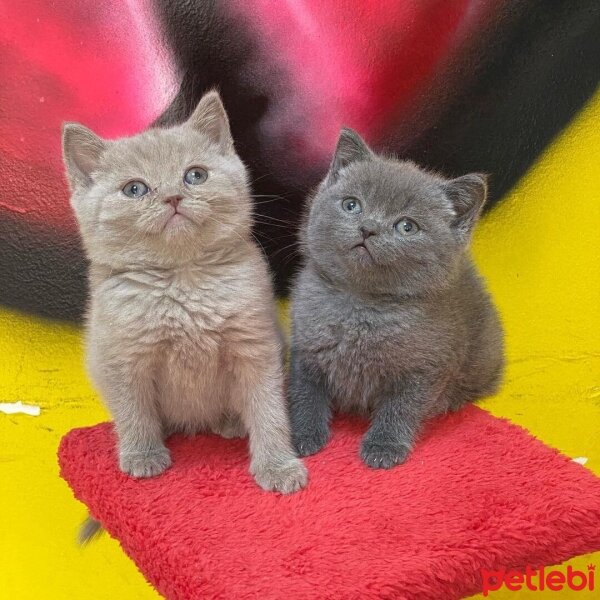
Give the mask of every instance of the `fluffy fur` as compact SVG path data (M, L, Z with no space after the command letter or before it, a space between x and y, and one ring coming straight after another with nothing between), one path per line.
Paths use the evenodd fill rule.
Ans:
M404 461L410 452L424 420L494 392L498 388L503 366L502 332L499 319L467 252L470 236L486 198L485 177L475 174L449 180L430 174L409 163L376 156L353 130L342 131L329 173L313 197L301 239L306 261L293 289L290 406L294 442L301 456L319 451L327 441L332 408L372 415L371 426L363 439L360 454L367 466L386 469ZM346 211L344 201L352 200L355 212ZM411 232L397 230L407 219Z
M87 324L87 366L92 379L113 416L118 437L120 470L135 477L153 477L168 468L172 461L164 439L174 432L192 433L210 431L229 437L250 435L251 471L260 487L288 494L306 485L306 469L293 452L283 393L281 351L274 312L270 278L263 255L251 238L251 201L245 167L235 152L226 114L217 92L206 94L188 121L171 129L153 129L128 139L106 142L79 124L64 126L63 147L73 204L90 264L90 303ZM122 191L130 181L141 181L150 188L147 194L132 199ZM208 173L206 180L196 185L184 181L186 171L199 166Z

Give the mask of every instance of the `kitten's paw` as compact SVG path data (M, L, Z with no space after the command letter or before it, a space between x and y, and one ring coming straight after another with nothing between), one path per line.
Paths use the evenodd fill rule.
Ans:
M410 448L404 445L396 444L377 443L366 440L361 444L360 455L364 463L371 468L379 468L388 469L404 462L410 453Z
M124 452L120 454L120 467L122 471L136 478L147 478L157 476L171 466L171 460L169 450L165 447L161 447L156 449L144 451L136 451Z
M287 494L295 492L305 487L308 479L308 473L302 461L297 458L292 458L282 462L266 464L254 467L251 466L251 471L258 485L263 489L267 491L275 491L283 494Z
M314 454L321 450L326 444L329 438L329 430L318 430L302 435L293 435L293 443L298 456L302 457Z

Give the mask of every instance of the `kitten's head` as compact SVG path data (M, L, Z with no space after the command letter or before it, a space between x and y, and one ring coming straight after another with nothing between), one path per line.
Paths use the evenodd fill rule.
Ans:
M422 170L412 163L376 156L356 132L343 128L330 169L311 202L302 237L303 250L315 263L323 275L338 285L363 293L421 294L443 287L452 277L458 262L468 245L470 236L486 198L486 176L473 174L449 180Z
M85 247L92 262L100 262L112 267L141 266L176 266L197 259L210 250L241 243L247 238L251 225L251 203L245 167L235 152L226 113L218 93L213 91L204 96L187 122L168 129L151 129L133 137L110 141L102 139L82 125L70 123L63 126L63 154L72 194L71 203L78 219Z

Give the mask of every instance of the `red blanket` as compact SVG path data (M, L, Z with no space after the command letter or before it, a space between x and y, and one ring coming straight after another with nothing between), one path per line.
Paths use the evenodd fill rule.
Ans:
M395 598L456 598L482 590L482 569L523 569L558 563L575 555L600 549L600 478L540 442L521 429L472 406L431 423L406 464L389 471L367 469L358 458L358 446L367 424L359 420L337 420L333 438L324 451L306 460L311 477L307 490L285 497L260 491L249 475L246 440L226 440L215 436L173 437L169 441L174 466L163 475L152 480L134 480L117 470L114 433L110 424L75 430L64 437L58 453L63 475L79 498L114 537L160 593L171 599L215 598L276 600Z

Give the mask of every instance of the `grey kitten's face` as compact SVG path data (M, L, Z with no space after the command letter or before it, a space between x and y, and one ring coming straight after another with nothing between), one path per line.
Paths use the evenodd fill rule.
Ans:
M306 252L315 262L323 274L335 283L358 292L416 294L442 287L452 275L456 263L468 244L470 233L485 199L485 177L478 175L470 175L450 181L430 174L409 163L375 156L358 135L350 130L343 129L330 172L313 199L303 240Z
M72 201L80 226L83 239L91 259L113 266L140 265L171 266L195 260L211 249L222 245L242 243L251 228L251 206L245 168L234 151L226 115L218 95L212 92L204 96L188 123L168 129L152 129L139 135L114 141L102 140L80 125L66 125L64 135L64 154L73 194Z

